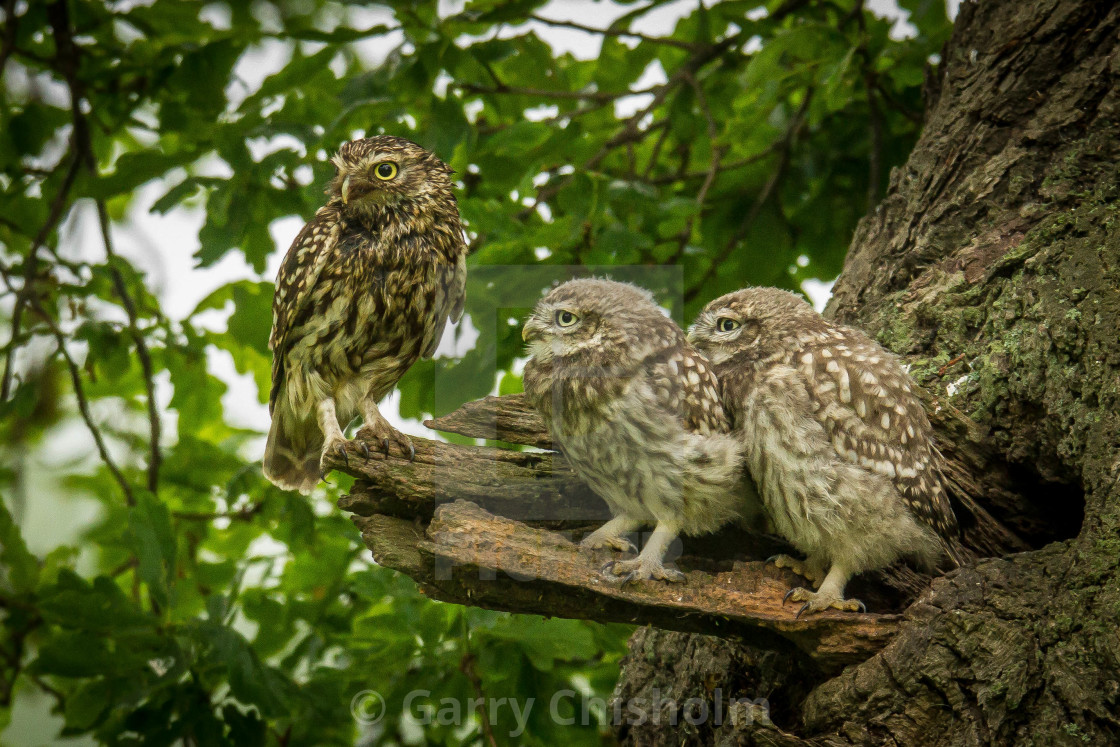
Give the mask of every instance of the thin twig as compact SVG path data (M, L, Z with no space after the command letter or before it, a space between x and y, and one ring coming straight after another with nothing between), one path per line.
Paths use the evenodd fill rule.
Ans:
M655 142L650 156L642 175L642 179L648 181L649 176L655 167L660 157L660 152L669 133L669 128L664 128Z
M880 187L882 164L883 128L882 114L877 97L878 85L867 44L868 39L863 4L863 0L859 0L852 11L856 14L860 38L858 49L869 108L870 143L868 184L867 191L867 209L870 211L877 201Z
M921 112L916 112L898 100L882 83L881 79L877 75L874 79L875 88L886 103L893 109L919 127L923 125L923 118Z
M565 21L546 18L532 13L528 19L553 27L574 29L588 33L614 37L625 37L634 38L646 42L671 46L690 51L694 51L698 48L698 44L668 37L657 37L622 29L593 27L571 21Z
M251 521L264 507L264 503L256 503L236 511L220 512L197 512L175 511L171 513L173 517L180 520L209 522L219 519L226 519L240 521Z
M93 419L81 377L80 368L70 354L66 347L66 336L36 297L30 300L30 306L42 319L56 340L59 352L62 356L68 369L80 413L95 442L99 455L120 487L129 506L135 506L135 498L128 482L110 454L100 430Z
M14 357L21 328L23 311L34 293L35 278L38 272L39 260L38 252L52 232L56 229L64 214L64 208L77 175L80 165L78 158L72 158L58 192L52 201L47 219L32 241L24 269L23 285L16 295L11 324L10 346L7 353L3 375L0 381L0 401L7 401L10 395L14 368Z
M708 193L720 169L720 163L726 147L717 144L718 134L718 127L709 106L702 87L691 72L685 78L686 82L692 87L697 97L697 101L707 123L707 135L711 151L710 160L705 179L697 195L695 211L689 216L684 227L678 237L678 248L675 254L674 261L682 257L691 237L696 218L703 209Z
M639 141L658 129L668 125L665 121L654 124L642 130L639 125L644 118L662 104L671 91L706 64L736 44L743 34L739 33L726 38L715 44L703 48L678 68L668 80L650 90L653 96L649 104L623 121L622 128L577 170L566 178L555 183L550 183L541 188L533 202L518 213L517 217L522 221L533 213L540 204L547 202L564 188L574 177L575 173L584 173L595 170L604 159L617 147Z
M4 0L3 8L4 12L4 28L3 39L0 43L0 79L2 79L6 64L15 49L19 20L15 13L16 0Z
M966 356L966 354L962 353L949 361L938 369L937 373L938 377L944 377L948 370L955 365L963 360Z
M460 669L470 682L477 696L475 707L480 719L483 733L490 747L498 747L489 717L487 705L489 702L485 696L480 679L475 669L475 656L466 649L465 631L463 644L465 650L460 663Z
M112 244L110 221L105 200L97 199L97 204L100 227L108 264L115 291L120 298L129 320L128 326L130 335L136 347L145 383L149 424L150 452L147 476L147 489L154 494L158 492L159 474L162 460L160 447L161 431L161 423L155 389L153 365L149 349L143 334L139 327L136 303L129 292L121 272L115 265L117 258Z
M653 93L658 86L652 86L646 89L630 90L619 92L581 91L552 90L499 85L489 87L470 83L463 83L458 86L460 90L469 93L495 95L519 95L532 96L553 99L567 99L609 102L625 97Z
M778 140L759 153L732 161L721 162L718 171L722 173L745 167L764 159L778 150L782 141ZM708 178L709 170L678 173L643 180L647 183L657 186L688 180L704 179Z

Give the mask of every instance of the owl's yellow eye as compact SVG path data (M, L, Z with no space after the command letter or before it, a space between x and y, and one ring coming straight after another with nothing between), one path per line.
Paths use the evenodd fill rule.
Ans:
M396 177L398 173L398 167L396 163L388 161L379 163L375 168L374 173L378 179L386 181L390 180Z
M566 310L558 310L555 315L555 319L558 326L563 327L571 327L579 321L578 315Z
M722 317L716 320L716 327L719 332L723 332L725 333L730 332L742 326L740 322L728 317Z

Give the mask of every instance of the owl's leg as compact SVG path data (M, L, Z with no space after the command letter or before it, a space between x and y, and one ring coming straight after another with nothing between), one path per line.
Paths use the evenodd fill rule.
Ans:
M586 537L580 543L580 547L588 549L597 549L608 547L623 552L637 552L637 549L631 541L623 536L640 526L641 522L624 515L615 517Z
M816 585L820 584L825 576L823 565L818 559L811 557L804 560L800 560L785 554L778 554L767 559L767 563L773 563L776 567L789 569Z
M615 580L623 584L636 580L649 579L657 579L672 582L685 582L686 576L678 570L666 567L663 562L664 556L670 545L678 537L678 528L674 523L659 521L640 554L635 559L609 562L602 570L613 575Z
M805 603L797 613L797 617L806 612L817 612L832 608L840 610L866 612L866 606L857 599L844 599L843 592L847 581L851 574L834 562L817 591L813 592L807 589L799 587L791 589L786 595L783 601L791 600Z
M318 406L318 420L319 426L324 436L324 443L321 451L320 462L320 475L325 476L328 471L327 463L328 455L332 454L345 462L348 462L345 448L346 440L338 421L335 402L333 398L329 397L322 400Z
M368 395L361 403L361 409L363 417L363 426L358 435L378 442L382 445L383 451L387 456L390 452L390 442L396 445L401 455L406 456L411 462L415 457L415 449L409 437L392 427L381 414L377 406L377 400Z

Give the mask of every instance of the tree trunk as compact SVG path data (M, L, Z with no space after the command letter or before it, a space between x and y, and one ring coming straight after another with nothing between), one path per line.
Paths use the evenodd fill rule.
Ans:
M972 497L1027 546L1025 551L978 561L939 580L906 610L898 631L880 652L837 673L808 666L793 653L701 635L644 628L635 635L615 695L616 701L714 699L768 700L769 718L698 719L694 726L669 704L658 719L623 719L616 732L626 744L678 744L688 741L757 744L1102 744L1120 741L1120 300L1120 3L1089 0L991 0L962 4L955 31L930 79L926 129L905 167L894 171L887 196L858 229L828 310L833 317L863 328L911 362L911 371L930 393L942 443L957 467L973 474Z

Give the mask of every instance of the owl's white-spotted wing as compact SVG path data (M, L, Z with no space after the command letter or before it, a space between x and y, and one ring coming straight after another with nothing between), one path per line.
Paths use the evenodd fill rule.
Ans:
M323 268L332 261L341 226L339 206L329 203L317 211L313 219L304 226L289 249L278 273L273 308L273 326L268 347L273 351L272 382L269 404L270 413L274 408L284 376L285 359L291 333L309 309L314 288Z
M436 327L432 338L422 354L424 358L431 358L434 354L449 320L455 324L462 318L465 300L465 289L467 273L466 264L466 252L459 252L455 267L446 273L444 280L446 292L442 306L438 311L436 318Z
M844 335L805 347L792 362L809 380L815 415L825 428L837 453L843 458L889 478L903 497L912 513L945 539L955 539L959 530L942 483L939 454L933 442L932 430L922 403L915 393L910 379L893 356L859 333L847 331Z
M689 431L702 434L725 433L731 429L720 399L718 380L707 361L698 353L685 345L682 338L681 345L666 351L650 368L659 404L671 413L679 414Z

